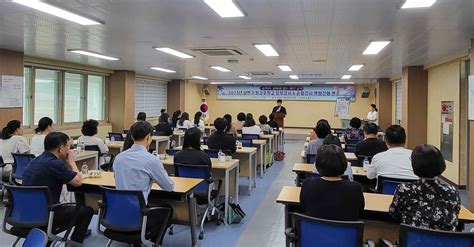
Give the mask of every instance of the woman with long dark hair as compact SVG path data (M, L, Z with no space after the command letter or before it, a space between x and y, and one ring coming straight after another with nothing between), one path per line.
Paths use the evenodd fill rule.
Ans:
M368 122L377 124L378 122L378 110L375 104L371 104L370 107L370 111L368 112L367 119Z
M180 118L181 112L182 111L178 110L174 112L171 119L171 123L173 128L176 128L179 120Z
M23 135L23 130L21 122L18 120L10 120L7 124L2 130L0 136L0 155L7 166L5 166L3 171L2 178L8 177L11 171L11 164L15 163L13 158L12 153L19 153L21 154L30 152L30 147L27 140Z
M225 133L230 134L234 137L237 137L238 134L236 129L234 125L232 123L232 116L230 114L226 114L222 117L227 121L227 125L225 129Z
M203 114L201 114L203 113L199 111L197 112L196 112L194 116L193 127L196 127L199 128L203 133L205 128L204 121L202 119Z
M44 151L44 140L47 134L48 134L53 131L53 120L48 117L44 117L39 120L37 128L35 130L35 136L34 134L31 140L31 153L37 156L41 155Z
M174 157L174 163L191 165L202 166L207 166L211 169L212 163L209 157L205 152L201 150L201 146L200 141L202 136L202 132L196 127L192 127L185 132L183 145L183 149L177 153Z
M181 116L181 117L177 123L177 128L184 129L188 129L194 126L192 124L189 120L189 114L187 112L183 112Z

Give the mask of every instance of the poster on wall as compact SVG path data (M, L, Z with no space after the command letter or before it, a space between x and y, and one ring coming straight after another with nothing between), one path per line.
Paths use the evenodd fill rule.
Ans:
M349 109L350 99L346 98L338 98L336 101L334 113L334 116L343 119L345 119L349 117Z
M320 101L335 101L339 98L347 98L354 101L356 93L354 85L319 85L297 86L289 86L285 85L273 86L236 85L219 85L217 88L217 98L219 99L266 100L275 100L279 99L286 100Z
M454 117L453 113L454 109L454 101L441 101L441 125L440 132L441 130L440 137L440 149L445 159L451 162L453 161L453 127Z
M23 99L23 76L18 76L2 75L1 79L0 94L0 108L11 108L22 107Z

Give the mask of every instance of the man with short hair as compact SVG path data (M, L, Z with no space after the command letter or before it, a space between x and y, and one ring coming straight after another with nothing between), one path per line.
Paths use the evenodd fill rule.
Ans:
M225 133L226 126L228 125L227 121L223 118L217 118L214 122L214 127L215 127L217 131L212 134L208 139L208 147L209 149L218 150L228 150L235 154L236 150L236 140L232 135Z
M272 113L282 113L286 115L287 113L286 108L282 106L282 101L283 100L279 99L277 101L277 106L276 106L273 108Z
M412 151L403 147L406 140L406 136L404 128L399 125L392 125L386 129L385 137L385 141L389 149L386 151L376 154L373 158L371 163L368 167L367 176L370 179L374 179L381 175L385 177L404 179L418 179L418 177L414 174L410 159Z
M28 165L23 175L22 184L25 186L46 186L49 188L54 205L60 202L60 197L63 185L68 184L75 187L82 186L82 178L75 162L76 158L76 153L70 149L72 142L66 134L59 132L52 132L45 137L44 144L45 152L31 161ZM77 216L76 213L76 207L72 206L63 206L56 209L52 228L69 226L71 219L76 219L73 224L75 228L67 245L81 244L86 236L87 230L94 212L92 208L85 206L78 206Z
M363 127L365 140L364 138L364 140L357 143L355 150L355 155L358 156L365 156L372 157L377 154L381 152L387 151L387 147L384 141L378 139L377 136L378 130L378 126L374 123L368 123Z

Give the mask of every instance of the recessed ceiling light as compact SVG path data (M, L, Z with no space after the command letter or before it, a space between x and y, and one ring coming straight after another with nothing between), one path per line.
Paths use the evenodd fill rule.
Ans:
M343 79L349 79L353 76L351 75L344 75L340 78Z
M402 10L404 8L415 8L430 7L437 1L435 0L406 0L402 6L401 5Z
M254 44L255 47L262 53L266 56L279 56L278 52L275 50L271 44Z
M242 79L248 80L253 79L251 77L247 76L237 76Z
M247 82L247 84L271 84L274 82Z
M32 8L64 19L83 25L99 25L104 24L97 21L90 19L60 8L54 6L38 0L13 0L13 2Z
M169 73L175 73L177 72L169 69L168 69L157 67L150 67L150 69L164 72Z
M223 72L230 72L232 71L228 69L220 66L210 66L210 68Z
M210 84L217 85L231 84L235 84L235 82L210 82Z
M325 84L330 85L341 85L354 84L354 82L325 82Z
M349 71L359 71L363 66L364 68L364 64L359 64L355 65L352 65L349 69Z
M223 18L236 17L241 17L245 16L244 14L233 0L204 0L205 3L212 9L221 17Z
M363 55L375 55L377 54L388 45L391 41L374 41L370 43L368 47L364 50Z
M292 80L296 80L299 79L298 75L289 75L289 78L294 79Z
M172 55L182 58L194 58L194 56L189 55L179 51L166 47L154 47L154 49Z
M291 67L288 65L277 65L280 70L285 72L292 71Z
M308 85L313 83L311 82L301 82L291 81L287 81L289 82L285 82L285 84L293 84L304 85Z
M207 80L209 79L204 77L198 76L191 76L192 78L202 80Z
M78 49L68 49L67 51L74 53L95 57L107 60L115 61L117 60L121 60L118 58L109 56L94 52Z

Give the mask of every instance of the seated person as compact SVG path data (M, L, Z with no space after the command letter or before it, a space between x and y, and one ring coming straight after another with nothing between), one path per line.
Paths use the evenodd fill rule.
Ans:
M312 140L316 140L318 138L316 134L316 128L313 128L310 132L310 141ZM329 122L325 119L320 119L316 124L317 127L320 123L326 123L329 127L330 130L331 128Z
M446 183L439 180L438 177L442 174L446 167L445 160L441 153L436 147L429 145L420 145L414 149L411 155L411 163L415 174L421 179L413 183L403 183L399 185L389 209L390 215L404 224L419 227L436 230L449 231L455 231L458 221L458 215L461 207L461 203L459 193L456 188Z
M146 121L146 119L147 117L145 112L139 112L137 115L136 121Z
M233 125L236 129L237 130L242 130L243 126L244 126L246 117L245 113L241 112L237 115L237 121L233 123Z
M242 129L242 134L247 134L262 135L263 133L260 127L256 125L255 120L251 117L248 116L245 121L244 127Z
M417 179L419 177L414 174L410 159L412 151L403 147L406 140L406 136L404 128L399 125L391 125L386 130L385 137L385 141L389 149L386 151L376 154L367 168L367 178L372 179L376 178L381 175L385 177L404 179Z
M50 192L52 201L55 204L60 203L61 192L64 184L68 184L75 187L82 186L82 178L75 162L76 158L76 153L69 149L73 142L66 134L59 132L52 132L45 137L44 144L45 152L31 161L24 172L22 183L25 186L47 186ZM75 227L70 239L77 243L82 243L86 235L88 227L94 213L92 208L85 206L80 206L77 212L75 206L63 206L56 209L53 227L58 226L62 226L70 224L71 219L77 219L73 224Z
M307 148L305 150L305 154L313 154L317 155L317 150L318 152L319 147L323 145L324 139L327 136L331 134L330 126L325 122L319 122L315 128L316 136L317 134L317 139L313 140L310 141Z
M266 133L271 134L272 130L272 126L271 128L269 124L268 125L268 120L266 116L265 115L261 115L259 118L259 120L260 124L258 125L262 131Z
M174 112L171 118L171 124L173 128L176 128L181 115L181 111L179 110L178 110Z
M228 125L227 121L222 118L218 118L214 121L214 125L216 129L216 132L215 132L209 136L208 141L208 147L209 149L218 150L228 150L232 152L230 153L235 153L236 151L236 139L232 136L226 133L225 134L225 130Z
M360 119L356 117L354 117L350 120L350 124L351 128L346 129L344 136L346 140L363 140L364 138L364 134L362 129L360 129L362 123Z
M319 173L323 177L319 178L305 179L302 185L300 197L301 205L307 215L314 217L331 220L348 221L353 221L358 220L364 209L365 204L361 186L356 182L344 180L341 177L347 167L347 161L343 149L335 145L322 145L318 151L318 159L316 167Z
M340 140L336 136L332 135L327 135L323 142L323 145L335 145L342 148ZM353 181L353 177L351 164L349 161L347 164L347 167L343 174L344 175L348 177L350 181ZM317 169L316 170L315 168L314 173L318 174ZM317 162L316 165L317 167Z
M155 127L155 129L158 133L159 135L164 136L172 136L173 134L172 126L170 125L168 120L169 116L167 113L163 113L159 118L159 122L158 123Z
M120 190L129 190L142 191L145 201L148 202L148 196L150 193L153 182L157 183L161 189L168 191L172 191L174 187L174 183L169 176L162 163L156 156L148 152L150 146L152 142L152 138L153 128L150 123L143 121L138 121L132 125L129 131L134 141L133 145L128 149L118 154L113 164L116 188ZM171 214L169 218L163 218L160 212L156 212L148 216L147 228L155 235L150 238L155 242L162 226L165 225L169 227L171 224Z
M180 129L188 129L192 127L193 127L193 125L189 120L189 114L187 112L183 112L180 118L177 123L177 128Z
M205 125L203 119L202 121L202 116L203 116L202 112L198 111L197 113L196 111L193 122L193 127L197 127L198 128L203 132L205 131Z
M238 134L237 130L233 124L232 123L232 116L230 114L226 114L222 117L227 121L227 127L226 125L225 133L226 133L233 136L235 138L237 138Z
M378 126L374 123L368 123L363 127L365 140L358 142L355 149L355 155L358 156L362 155L363 156L367 156L372 157L378 153L383 152L387 150L387 147L384 141L378 139L377 136L378 130Z
M101 154L103 154L108 153L109 149L105 144L103 140L98 137L94 136L98 133L98 128L99 122L95 120L91 119L87 120L83 123L81 131L82 135L77 139L78 143L83 142L86 146L97 145L99 149ZM99 160L99 165L101 165L105 163L104 157L101 156Z
M207 166L210 168L212 167L212 163L210 158L205 152L201 150L200 142L201 136L202 138L202 133L199 129L194 127L187 130L185 133L183 144L183 149L177 153L174 157L174 163L193 165L200 166Z
M35 130L35 135L32 136L30 145L31 147L31 153L37 156L41 155L44 151L44 140L47 134L48 134L53 131L53 122L51 118L47 117L44 117L39 120L38 125L38 126Z
M269 125L274 129L279 129L279 126L277 122L275 120L274 122L275 114L273 113L272 112L269 116L268 126Z
M12 154L13 153L25 154L30 152L30 147L27 140L23 135L23 130L21 122L18 120L10 120L7 124L2 130L0 134L0 155L6 165L3 169L3 173L1 179L8 181L8 179L12 170L12 165L14 161Z

